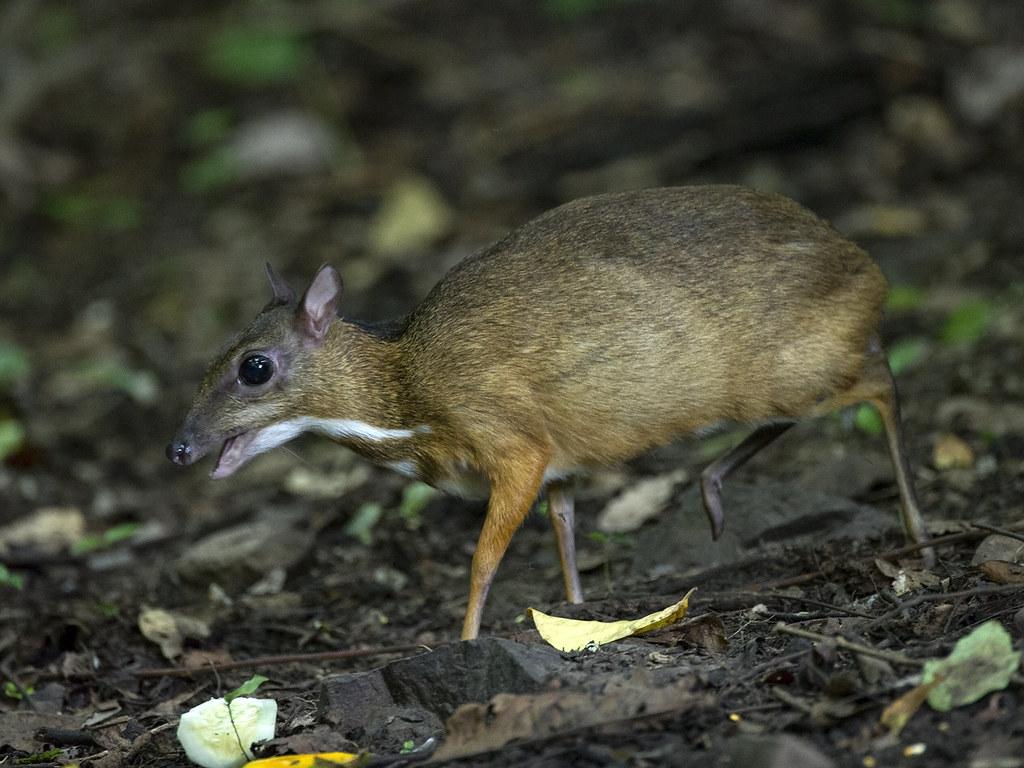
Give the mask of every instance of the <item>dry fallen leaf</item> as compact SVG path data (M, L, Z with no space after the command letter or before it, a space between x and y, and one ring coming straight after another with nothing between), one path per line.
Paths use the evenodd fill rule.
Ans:
M940 677L926 683L919 684L889 704L883 712L880 718L880 723L888 729L893 736L898 736L909 721L925 701L930 693L944 678Z
M990 560L980 564L979 568L989 580L1001 584L1024 584L1024 565L998 560Z
M695 590L691 589L680 601L662 610L635 620L626 620L611 622L575 620L551 616L532 608L527 609L541 637L555 648L564 652L579 651L593 644L602 645L627 637L652 631L676 623L685 617L688 607L688 600Z
M359 755L350 753L338 752L325 753L290 755L268 758L251 761L245 764L242 768L326 768L332 765L343 765L351 763L357 759Z
M67 549L83 537L85 532L85 520L81 510L75 507L47 507L38 509L33 513L10 524L0 528L0 555L15 547L27 547L46 554L55 554Z
M933 709L944 711L974 702L991 692L1004 689L1021 664L1021 652L1014 650L1010 635L997 620L989 620L958 640L948 658L930 660L925 663L922 681L928 683L941 677L939 684L932 689L928 696L928 702Z
M973 467L975 458L973 451L965 441L953 434L944 434L937 439L933 449L932 463L936 469L943 470Z
M145 638L159 645L165 658L172 660L181 655L183 648L183 639L187 637L201 639L208 637L210 633L208 625L200 620L160 609L143 607L138 618L138 627Z
M645 478L632 485L610 501L598 516L597 528L604 533L625 533L637 530L648 520L658 515L669 501L676 486L688 480L688 472L683 469L655 477Z

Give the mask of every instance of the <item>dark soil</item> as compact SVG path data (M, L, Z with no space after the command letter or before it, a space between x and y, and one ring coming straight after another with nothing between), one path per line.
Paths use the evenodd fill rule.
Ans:
M916 659L945 656L959 638L990 618L1005 626L1019 649L1024 628L1024 588L971 563L992 526L1020 534L1024 477L1024 7L1017 1L631 0L156 3L9 1L0 14L0 564L0 763L61 746L43 764L186 766L174 733L181 712L260 673L280 707L275 750L369 750L384 759L452 730L454 707L513 691L534 707L556 691L594 706L533 713L514 743L462 758L466 765L649 765L1024 766L1024 706L1018 684L945 714L923 707L897 737L878 724L882 709L914 685L917 666L885 663L778 631L779 622ZM586 604L565 606L548 523L538 512L515 537L488 602L483 632L548 655L525 671L506 646L454 650L483 503L432 496L326 442L303 439L216 483L199 467L177 471L162 455L209 358L269 297L262 266L268 259L297 286L329 260L345 277L344 314L374 320L405 313L453 263L539 212L572 198L620 188L728 181L786 193L824 216L877 257L895 290L882 335L895 356L915 482L933 535L960 534L938 548L939 564L922 576L917 552L901 552L896 493L882 438L862 409L799 425L728 482L728 536L712 544L692 479L743 430L668 447L581 484L577 527ZM577 618L631 618L669 605L695 586L689 623L580 654L549 653L524 614L529 606ZM682 468L652 519L627 534L598 531L599 516L611 499ZM143 636L139 618L155 608L192 620L178 649ZM333 676L378 669L388 683L360 693L367 679ZM324 660L307 654L364 648L359 658ZM225 663L281 654L296 658L221 668ZM72 744L54 729L87 734L92 743ZM911 574L907 592L897 587L893 565Z

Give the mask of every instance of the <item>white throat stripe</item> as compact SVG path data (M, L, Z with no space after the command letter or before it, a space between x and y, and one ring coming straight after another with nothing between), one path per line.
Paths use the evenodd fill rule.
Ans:
M430 431L429 427L424 425L414 429L390 429L378 427L360 421L343 419L321 419L310 417L299 417L260 428L247 452L253 455L268 451L293 439L305 432L312 432L336 439L352 438L375 442L381 442L409 438L418 433L426 433Z

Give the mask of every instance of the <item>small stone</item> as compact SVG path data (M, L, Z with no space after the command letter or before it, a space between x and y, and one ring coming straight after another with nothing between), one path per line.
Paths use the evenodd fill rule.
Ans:
M988 125L996 121L1005 107L1024 93L1024 48L1014 47L990 47L977 51L965 69L954 77L952 83L953 99L961 113L970 121L978 125Z
M790 768L795 765L804 768L832 768L836 764L823 754L811 743L791 735L778 735L756 736L742 735L726 741L725 752L732 760L727 764L749 768Z

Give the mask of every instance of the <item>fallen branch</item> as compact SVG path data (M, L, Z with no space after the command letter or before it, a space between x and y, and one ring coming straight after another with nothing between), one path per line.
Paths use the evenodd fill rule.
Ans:
M925 660L913 658L897 652L878 649L849 640L841 636L831 636L784 624L780 622L775 627L776 632L787 634L819 642L830 642L841 648L855 653L880 659L895 664L920 668L924 665Z
M129 675L137 679L145 679L161 677L192 677L198 674L209 673L216 674L220 672L257 667L265 668L271 666L294 663L305 663L343 660L373 656L406 653L418 650L430 651L430 647L420 644L410 644L359 649L262 656L219 663L212 662L200 667L182 667L178 666L124 670ZM61 679L79 682L84 682L101 679L104 675L88 673L65 675L50 673L39 675L37 679Z

